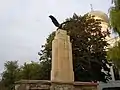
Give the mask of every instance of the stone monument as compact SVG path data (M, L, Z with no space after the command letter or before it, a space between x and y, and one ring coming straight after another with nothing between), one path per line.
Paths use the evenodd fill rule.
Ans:
M67 31L63 30L62 27L64 23L60 24L57 21L53 16L51 16L49 17L53 20L52 21L56 27L58 27L57 31L56 29L56 34L53 41L52 42L52 65L51 74L51 78L50 82L49 80L22 80L15 82L15 90L97 90L97 85L98 85L97 83L87 82L74 82L74 74L73 70L72 53L72 46L70 41L70 37L67 35ZM65 23L67 23L66 21Z
M70 38L67 34L67 31L60 29L59 28L56 32L56 34L53 41L52 42L52 62L51 77L52 86L51 84L51 90L71 90L73 89L74 75L73 69L72 58L72 48L70 40Z

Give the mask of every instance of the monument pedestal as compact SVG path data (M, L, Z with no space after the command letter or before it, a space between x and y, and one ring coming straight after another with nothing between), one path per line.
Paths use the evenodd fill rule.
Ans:
M67 31L59 29L56 32L56 34L54 40L52 42L52 63L51 78L51 82L53 82L51 88L51 90L74 90L70 87L73 87L74 77L73 67L72 60L72 48L70 40L70 38L67 34Z
M51 90L74 90L74 88L73 84L69 84L61 83L52 83L50 89Z

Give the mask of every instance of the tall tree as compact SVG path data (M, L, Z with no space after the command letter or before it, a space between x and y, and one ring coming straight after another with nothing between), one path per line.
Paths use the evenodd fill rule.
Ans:
M14 82L18 80L19 80L18 74L19 76L19 70L18 66L17 61L8 61L3 65L5 66L5 70L2 74L2 83L3 83L6 88L7 86L7 90L12 90L14 87Z
M107 41L106 43L105 38L108 33L107 29L106 32L102 33L100 23L101 25L101 20L95 20L93 16L83 15L85 16L79 16L75 14L74 14L72 18L69 18L65 20L69 22L64 24L66 25L63 26L64 30L66 30L71 39L72 44L73 60L74 64L73 64L75 75L75 80L78 81L105 81L107 80L106 76L110 77L109 76L109 73L105 74L105 73L101 71L103 69L108 72L109 72L109 68L106 65L107 61L106 56L106 52L105 48L107 45ZM46 41L46 44L42 46L45 48L39 52L41 62L42 61L51 61L52 41L55 35L55 32L51 33L53 34L50 34ZM50 66L49 67L50 69ZM50 71L49 72L50 74Z
M118 33L118 37L120 38L120 0L113 0L114 6L111 7L110 12L110 22L111 26L116 33ZM112 60L112 61L117 67L118 68L120 69L120 40L118 41L116 41L116 43L114 47L109 49L108 54L108 59Z

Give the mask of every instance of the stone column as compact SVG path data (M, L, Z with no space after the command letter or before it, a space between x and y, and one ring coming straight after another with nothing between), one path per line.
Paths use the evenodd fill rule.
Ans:
M51 90L72 90L74 79L73 65L72 60L72 49L70 41L70 37L68 36L66 31L64 30L58 29L56 32L56 34L54 40L52 42L52 63L51 78L52 85L51 86Z

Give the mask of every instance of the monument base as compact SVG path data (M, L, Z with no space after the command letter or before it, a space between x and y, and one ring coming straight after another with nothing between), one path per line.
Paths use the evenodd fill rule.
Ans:
M74 90L74 85L72 84L59 83L52 83L50 89L51 90Z
M98 83L86 82L76 82L70 83L56 82L52 82L48 80L22 80L15 82L15 90L100 90L96 88L98 87Z

